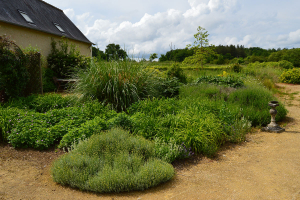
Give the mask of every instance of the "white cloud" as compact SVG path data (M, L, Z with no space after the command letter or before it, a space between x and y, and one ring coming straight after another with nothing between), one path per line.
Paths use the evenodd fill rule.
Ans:
M101 1L102 5L97 13L92 10L88 12L79 12L74 8L66 8L64 12L92 42L97 44L103 51L108 43L116 43L126 47L128 51L138 54L146 54L155 53L162 54L169 50L171 43L177 48L183 48L194 41L193 35L196 33L198 25L206 28L209 34L210 43L217 45L221 44L224 45L238 44L246 47L255 46L266 48L300 47L300 29L295 30L299 23L300 19L296 17L298 12L294 7L300 4L297 0L290 0L290 11L279 8L287 7L286 3L279 1L273 0L266 0L267 5L260 1L256 0L251 1L241 0L174 0L172 5L171 0L160 1L156 0L149 2L142 2L135 0L132 1L136 7L129 6L126 0L122 1L114 0L109 4L107 1L101 0L97 2L92 0L86 0L99 6ZM117 2L116 7L112 9L111 6ZM74 5L80 1L74 0ZM114 17L108 17L112 12ZM276 1L278 6L273 3Z

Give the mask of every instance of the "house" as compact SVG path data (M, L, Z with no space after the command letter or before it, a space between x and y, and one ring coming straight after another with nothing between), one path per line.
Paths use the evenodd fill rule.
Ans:
M92 44L64 13L61 9L55 7L41 0L0 0L0 35L6 34L12 40L14 40L16 44L22 48L25 48L29 46L36 47L40 50L42 55L47 56L51 51L51 38L53 38L57 41L64 37L68 38L69 42L75 45L80 51L81 55L91 57L92 53Z

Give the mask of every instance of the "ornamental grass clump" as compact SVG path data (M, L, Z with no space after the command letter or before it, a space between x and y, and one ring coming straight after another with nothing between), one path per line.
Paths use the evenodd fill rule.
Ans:
M154 143L147 140L141 137L135 136L130 136L129 133L121 129L113 129L108 132L93 135L89 140L85 140L73 147L70 153L64 155L53 163L51 170L52 176L55 182L84 190L102 193L121 192L125 191L144 190L169 180L173 178L175 172L173 166L159 159L155 158L155 154Z
M108 62L102 61L92 62L90 66L87 69L81 70L73 76L78 80L72 89L73 92L79 94L81 99L97 99L102 102L112 105L112 107L118 111L126 110L131 104L147 96L148 92L151 90L151 86L150 82L152 75L151 71L146 69L142 64L127 60L122 61L114 61Z

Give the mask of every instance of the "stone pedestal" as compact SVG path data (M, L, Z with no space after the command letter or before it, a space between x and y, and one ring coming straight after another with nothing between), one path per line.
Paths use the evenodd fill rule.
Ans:
M284 130L286 129L282 128L276 124L275 118L277 113L276 107L279 106L279 102L277 101L270 101L268 105L272 108L270 109L271 119L271 123L266 126L268 127L263 127L261 130L263 131L279 133L286 131Z

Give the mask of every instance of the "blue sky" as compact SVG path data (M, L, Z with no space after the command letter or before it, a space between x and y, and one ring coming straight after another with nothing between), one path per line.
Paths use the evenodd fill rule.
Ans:
M107 44L112 43L119 44L126 49L129 54L135 54L141 57L154 53L163 54L170 50L171 42L174 48L185 48L186 44L191 44L194 40L193 36L197 31L198 25L203 27L209 32L209 44L220 45L245 45L245 47L280 48L300 48L300 15L299 11L300 5L300 0L186 0L154 0L150 1L132 0L63 0L44 0L47 2L63 10L64 12L85 35L92 42L98 45L99 48L104 51Z

